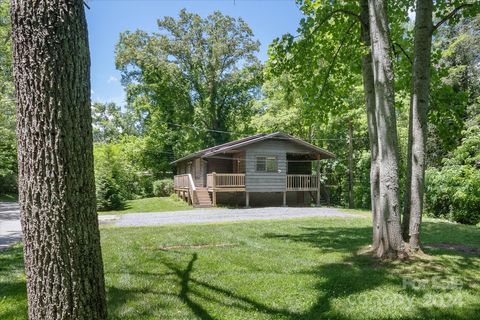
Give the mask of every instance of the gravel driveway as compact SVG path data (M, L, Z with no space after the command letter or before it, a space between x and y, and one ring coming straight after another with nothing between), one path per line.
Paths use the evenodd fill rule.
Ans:
M212 223L244 221L269 220L281 220L298 218L321 217L334 217L351 218L362 217L358 215L342 212L341 209L323 207L315 208L281 207L270 207L266 208L235 209L217 208L155 213L133 213L121 215L99 215L99 223L122 227L135 226L153 226L158 225ZM5 248L21 240L21 231L19 210L17 203L4 203L0 202L0 250Z
M1 250L21 240L21 230L19 209L18 204L14 203L10 203L0 202L0 250Z
M232 209L214 208L216 209L200 209L188 211L167 212L157 213L136 213L114 216L99 216L100 223L107 223L116 226L152 226L157 225L180 224L214 223L223 222L266 220L280 220L297 218L320 217L341 217L345 218L354 217L362 217L359 215L351 214L343 212L339 209L322 207L316 208L280 207L270 207L266 208Z

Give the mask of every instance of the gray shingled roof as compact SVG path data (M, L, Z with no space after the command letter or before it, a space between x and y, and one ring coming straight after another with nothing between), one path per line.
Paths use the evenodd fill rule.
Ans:
M287 139L293 142L301 145L311 150L316 153L321 154L325 158L333 158L336 156L334 154L328 151L313 145L307 142L289 135L279 132L268 134L262 133L219 145L205 149L199 151L188 155L179 159L175 160L172 164L194 158L205 158L221 153L237 148L252 144L269 139L275 138L280 139Z

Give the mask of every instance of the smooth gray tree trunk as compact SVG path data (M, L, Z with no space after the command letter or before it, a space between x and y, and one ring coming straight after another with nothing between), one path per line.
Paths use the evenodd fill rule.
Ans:
M14 67L17 107L17 126L19 185L19 197L23 235L29 319L106 319L106 304L100 240L96 210L90 102L90 61L83 0L11 0L11 6Z
M389 38L386 0L369 0L370 33L372 48L372 56L375 92L376 119L378 139L378 157L380 173L379 192L379 218L377 222L381 231L378 233L379 239L374 239L374 243L380 244L376 250L378 256L402 257L405 253L405 244L402 239L399 196L398 153L398 143L395 111L394 106L394 81L392 60L390 51L391 45Z
M409 217L409 239L410 247L414 250L418 250L420 243L420 230L423 208L425 165L425 158L427 134L427 117L429 102L430 69L431 59L432 33L433 29L432 16L433 0L416 0L416 10L414 44L413 78L413 82L411 104L411 141L410 154L411 172L406 174L411 176L410 186Z
M369 25L369 15L368 0L360 0L360 17L362 25L361 28L361 40L368 50L366 54L362 56L362 69L363 83L365 98L367 117L369 139L371 155L370 181L371 199L371 205L373 225L373 250L377 250L380 246L381 232L381 226L379 222L379 176L378 153L378 142L376 118L375 112L376 108L375 103L375 94L373 68L372 64L371 45Z

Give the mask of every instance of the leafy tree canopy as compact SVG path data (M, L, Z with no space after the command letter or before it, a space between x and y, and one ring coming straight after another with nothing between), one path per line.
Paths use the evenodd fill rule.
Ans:
M246 132L250 129L246 125L252 114L252 107L254 100L258 95L261 78L261 66L256 56L259 49L259 42L254 39L253 32L241 18L237 19L215 12L204 18L182 9L178 18L166 17L158 21L159 32L149 34L143 31L127 32L121 34L116 51L116 66L122 73L122 81L127 91L128 103L141 117L145 124L146 135L150 135L156 141L163 140L163 151L173 155L164 157L166 161L199 148L209 146L227 141L232 138L224 131Z
M10 179L8 177L14 175L16 171L16 153L15 130L15 114L14 89L12 75L12 59L11 32L9 12L9 6L7 1L0 1L0 107L1 105L0 119L0 193Z

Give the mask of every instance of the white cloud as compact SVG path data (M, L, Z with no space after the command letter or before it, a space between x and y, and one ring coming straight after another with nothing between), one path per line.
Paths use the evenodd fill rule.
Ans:
M117 77L113 76L110 76L107 82L108 83L117 82L119 81Z

